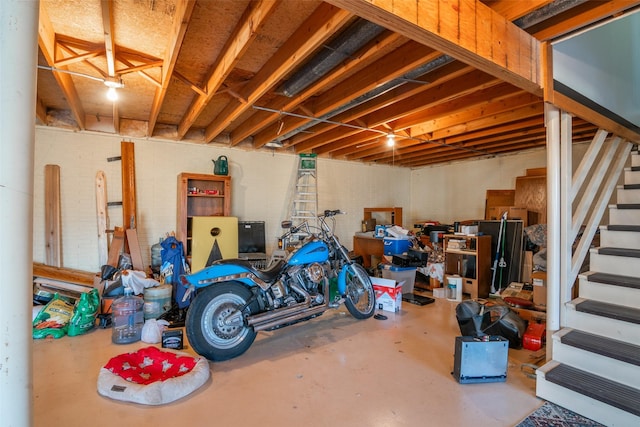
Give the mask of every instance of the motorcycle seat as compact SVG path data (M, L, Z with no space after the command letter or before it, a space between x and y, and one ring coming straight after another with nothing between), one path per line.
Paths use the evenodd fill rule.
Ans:
M242 259L222 259L215 262L217 264L231 264L240 265L249 270L257 277L261 280L265 282L270 283L275 280L276 280L283 267L286 265L286 261L282 259L270 266L265 270L261 270L254 267L249 261Z

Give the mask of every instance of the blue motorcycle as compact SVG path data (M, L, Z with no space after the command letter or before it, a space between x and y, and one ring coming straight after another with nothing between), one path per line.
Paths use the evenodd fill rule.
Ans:
M317 217L319 226L313 227L306 221L295 227L289 222L283 222L283 227L290 227L281 238L282 242L300 241L295 248L264 270L254 268L248 261L237 259L219 260L201 271L181 277L182 283L197 294L188 308L185 325L187 336L190 344L197 353L213 361L223 361L239 356L249 349L259 331L277 329L316 317L328 310L338 308L344 303L351 315L359 320L371 317L375 310L375 294L371 280L365 269L350 258L348 252L333 233L335 226L335 216L343 212L333 209Z

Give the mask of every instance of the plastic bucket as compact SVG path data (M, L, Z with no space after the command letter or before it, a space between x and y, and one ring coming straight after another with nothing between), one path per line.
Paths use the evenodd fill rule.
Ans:
M144 291L144 319L155 319L170 309L172 304L171 302L172 290L173 289L171 285L161 285L154 287L146 288Z

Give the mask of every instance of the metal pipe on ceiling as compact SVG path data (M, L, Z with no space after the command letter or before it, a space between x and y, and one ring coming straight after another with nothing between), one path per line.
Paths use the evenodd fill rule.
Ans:
M383 32L385 28L363 19L359 18L327 45L325 45L321 51L310 60L290 78L281 85L277 92L289 97L293 97L310 85L322 77L352 55L377 36Z

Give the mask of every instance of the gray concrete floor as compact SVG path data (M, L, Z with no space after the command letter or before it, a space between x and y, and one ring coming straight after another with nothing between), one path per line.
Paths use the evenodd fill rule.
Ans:
M35 340L33 348L34 384L33 416L35 426L244 426L465 426L514 426L544 402L535 396L535 380L527 377L520 369L528 356L526 350L509 350L508 381L499 383L459 384L452 376L455 336L460 334L455 315L455 302L437 299L435 303L422 307L405 303L399 313L386 313L388 320L356 320L344 309L328 312L316 319L275 331L259 333L255 343L244 355L226 362L210 363L211 378L204 386L181 400L162 406L147 406L111 400L97 394L96 387L99 370L111 357L150 345L142 342L125 345L112 345L110 330L95 330L86 335L55 340ZM188 345L185 351L195 355Z

